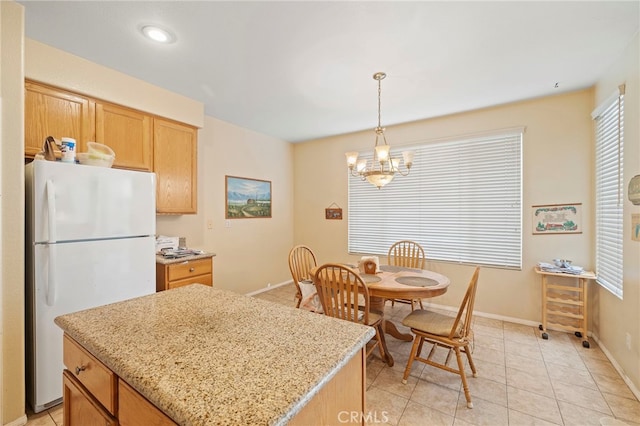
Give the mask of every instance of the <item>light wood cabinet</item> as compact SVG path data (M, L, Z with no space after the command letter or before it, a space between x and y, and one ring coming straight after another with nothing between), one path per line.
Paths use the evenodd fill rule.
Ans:
M63 372L63 423L65 426L80 425L95 425L116 426L118 423L114 416L109 413L73 375L68 369Z
M213 286L213 258L207 258L205 259L187 260L183 262L167 264L156 263L156 291L161 291L184 286L195 283Z
M33 81L25 80L25 158L31 159L42 150L43 142L48 135L56 138L71 137L77 140L77 152L86 152L88 141L95 141L110 146L116 154L113 167L156 172L156 211L160 214L197 214L197 131L195 127L173 121L119 105L81 95Z
M44 140L48 135L56 138L69 137L76 139L78 151L84 150L84 143L94 139L94 134L95 103L90 98L38 83L26 81L25 86L25 157L32 158L42 150Z
M113 167L146 171L152 171L152 130L153 116L128 108L104 102L96 102L96 141L111 147L117 155Z
M154 169L157 175L157 190L156 205L158 213L179 214L197 213L197 133L194 127L158 118L154 118L153 147L154 153L153 157Z
M121 379L101 362L65 333L63 337L63 358L66 369L63 373L63 421L65 426L103 425L108 426L125 425L176 425L173 421L134 389Z

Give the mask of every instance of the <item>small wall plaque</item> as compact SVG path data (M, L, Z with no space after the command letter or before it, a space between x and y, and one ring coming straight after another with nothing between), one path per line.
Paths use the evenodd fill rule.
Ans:
M628 199L635 205L640 205L640 175L636 175L630 180L628 188Z
M329 207L325 209L325 218L328 220L342 220L342 210L337 204L333 203L329 206Z

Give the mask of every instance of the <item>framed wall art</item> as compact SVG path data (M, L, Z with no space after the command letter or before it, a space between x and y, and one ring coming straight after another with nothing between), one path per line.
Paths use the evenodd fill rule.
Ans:
M226 211L225 215L226 219L257 218L271 218L272 214L271 181L231 176L225 176L225 203Z
M538 205L532 206L532 218L533 234L555 234L582 233L581 211L582 207L581 203L566 204Z

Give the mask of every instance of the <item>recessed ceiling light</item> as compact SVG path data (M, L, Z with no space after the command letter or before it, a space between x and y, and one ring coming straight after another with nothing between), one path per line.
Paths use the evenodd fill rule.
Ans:
M141 31L146 37L152 40L157 42L166 44L173 43L177 38L169 31L164 29L157 26L148 25L142 27Z

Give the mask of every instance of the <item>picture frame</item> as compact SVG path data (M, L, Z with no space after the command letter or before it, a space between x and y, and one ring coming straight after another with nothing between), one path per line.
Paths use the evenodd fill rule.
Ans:
M232 219L272 218L272 204L271 181L249 178L225 175L225 219Z
M328 220L342 220L342 209L340 208L326 208L325 211L325 218Z
M582 203L571 203L565 204L532 205L532 234L578 234L582 233L582 224L581 217Z

